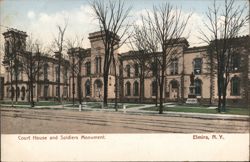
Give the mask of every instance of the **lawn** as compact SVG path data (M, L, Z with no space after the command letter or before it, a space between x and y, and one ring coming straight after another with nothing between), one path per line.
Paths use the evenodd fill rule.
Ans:
M144 106L143 104L125 104L126 106L126 108L132 108Z
M61 105L61 103L48 101L41 101L39 102L35 102L35 106L48 106ZM13 105L30 105L30 103L28 102L13 102ZM11 105L12 104L11 101L2 101L4 102L0 102L0 104L4 104Z
M166 111L175 112L179 112L196 113L203 113L218 114L218 113L217 109L209 109L206 107L195 107L181 106L171 107L167 107L165 106L163 110ZM244 115L250 115L249 112L250 112L249 109L245 108L227 108L226 112L223 114L227 114ZM151 107L147 108L142 109L144 110L157 111L159 111L159 107Z

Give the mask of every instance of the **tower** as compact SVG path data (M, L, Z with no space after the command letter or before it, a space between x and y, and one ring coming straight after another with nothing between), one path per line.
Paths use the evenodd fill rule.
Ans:
M12 28L10 29L9 29L5 32L3 34L5 41L5 57L11 56L15 57L18 51L19 52L25 51L26 47L26 39L27 35L26 32L20 31Z

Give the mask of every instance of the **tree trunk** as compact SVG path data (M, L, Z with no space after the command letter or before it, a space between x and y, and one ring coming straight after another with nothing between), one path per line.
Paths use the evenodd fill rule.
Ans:
M115 110L118 111L117 104L118 93L117 95L118 92L118 81L116 80L118 80L116 72L116 65L115 68Z
M16 86L15 95L15 101L17 104L18 100L18 89L17 91L18 83L17 84L18 77L17 72L16 70L15 77L15 88Z
M218 111L220 114L221 110L221 92L222 90L220 78L221 80L221 78L219 74L217 75L218 77L217 81L218 87Z
M73 79L72 83L73 81L72 86L73 99L73 108L75 105L75 82L74 77L75 77L73 73L72 81Z
M13 93L15 92L11 91L14 89L12 89L13 85L13 72L11 68L10 71L10 76L11 74L10 79L11 81L10 82L11 88L10 86L11 97L11 101L12 107L14 107L13 102L13 97L14 99ZM12 60L10 64L11 66L12 69Z
M158 78L157 80L158 75L156 78L156 86L157 90L156 88L156 94L155 105L157 108L158 104Z
M164 87L165 77L166 61L166 52L164 47L163 50L163 54L162 52L163 56L162 55L163 61L162 59L163 63L161 67L161 74L160 79L161 77L160 82L160 103L159 114L162 114L163 112L163 97Z
M161 76L160 89L160 103L159 114L162 114L163 112L163 95L164 81L164 76Z
M108 73L104 72L103 75L104 89L103 104L104 107L107 107L107 103L108 89Z
M77 81L78 93L79 104L82 104L82 93L81 80L82 80L81 77L81 70L82 62L81 64L82 60L79 60L79 69L77 77Z
M144 79L145 72L144 71L144 67L141 68L140 81L140 103L142 103L144 99L144 83L145 77Z
M59 59L58 68L58 102L61 102L60 93L60 80L61 66L61 51L59 54L59 58L58 61Z

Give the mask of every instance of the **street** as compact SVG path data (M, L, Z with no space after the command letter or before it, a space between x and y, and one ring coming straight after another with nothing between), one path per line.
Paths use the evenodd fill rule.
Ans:
M249 125L248 121L239 121L215 119L206 119L186 117L170 117L166 115L138 114L134 114L119 112L91 111L64 110L40 109L9 108L8 108L1 108L1 134L54 134L63 133L67 134L80 133L213 133L247 133L249 130Z

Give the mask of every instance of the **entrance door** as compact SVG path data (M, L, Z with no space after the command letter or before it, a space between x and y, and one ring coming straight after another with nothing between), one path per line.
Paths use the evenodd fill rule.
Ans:
M178 94L179 89L178 86L178 82L176 80L172 80L170 83L170 95L169 96L171 100L173 100L177 101L179 93Z

